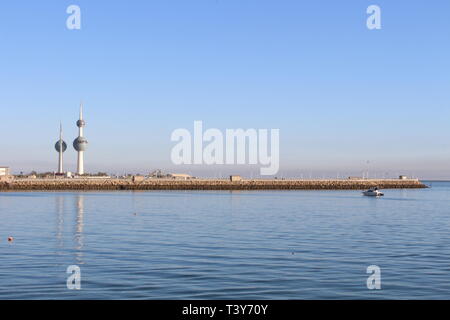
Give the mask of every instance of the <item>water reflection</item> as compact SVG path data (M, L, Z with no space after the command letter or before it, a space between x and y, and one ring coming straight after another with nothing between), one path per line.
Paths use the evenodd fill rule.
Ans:
M13 233L18 238L13 246L0 246L2 261L0 268L0 299L56 299L60 298L89 299L240 299L410 299L450 299L450 288L448 284L450 252L449 186L423 190L407 190L408 199L402 190L387 190L385 198L375 199L362 196L359 191L232 192L156 192L136 193L120 192L2 193L0 234ZM367 265L379 264L388 280L383 291L375 296L365 285ZM84 275L89 274L90 283L83 277L82 291L69 292L65 286L67 266L78 264ZM56 237L65 244L59 248ZM47 241L48 234L52 235L54 241ZM132 208L139 214L136 218L132 214Z
M75 257L77 264L83 264L83 239L84 217L84 194L77 194L76 199L76 220L74 236L75 242Z
M58 195L55 197L56 213L57 213L56 218L57 219L56 224L56 236L58 247L62 248L63 246L63 241L64 221L64 201L65 197L62 195Z

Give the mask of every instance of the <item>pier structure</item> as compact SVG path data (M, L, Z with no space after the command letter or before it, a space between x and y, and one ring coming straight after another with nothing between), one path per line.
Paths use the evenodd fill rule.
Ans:
M284 180L276 179L258 179L235 181L231 181L228 179L192 179L188 180L166 179L155 179L151 178L143 179L131 179L91 178L84 177L75 179L16 179L9 182L0 182L0 191L68 191L73 190L80 191L125 190L366 190L370 188L377 187L381 189L422 188L428 187L417 179L372 179L350 180L306 180L288 179Z

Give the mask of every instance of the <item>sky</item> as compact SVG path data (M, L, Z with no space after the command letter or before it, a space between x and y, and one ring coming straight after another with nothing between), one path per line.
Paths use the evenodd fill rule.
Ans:
M404 174L425 179L450 179L450 1L310 0L117 0L2 1L0 10L0 166L10 166L13 172L56 171L58 158L54 146L59 134L59 122L63 123L65 139L69 146L65 156L66 170L75 171L76 153L70 145L77 135L76 123L80 101L84 101L86 126L85 135L89 142L84 163L88 172L106 171L112 173L148 173L155 169L205 176L224 176L235 172L249 176L258 176L259 166L175 166L169 157L175 143L169 140L174 129L183 128L193 131L194 120L202 120L204 128L280 129L280 177L343 177L369 171L371 177L393 176ZM66 27L67 7L74 4L81 8L81 30L70 30ZM368 30L366 8L377 4L381 9L381 30Z

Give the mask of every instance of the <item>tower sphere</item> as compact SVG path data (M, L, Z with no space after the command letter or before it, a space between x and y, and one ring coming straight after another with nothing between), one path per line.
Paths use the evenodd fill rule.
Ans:
M85 127L86 124L84 120L78 120L77 122L77 126L80 127L78 128Z
M61 140L60 139L57 143L56 141L55 148L57 152L60 152L60 147L62 142L62 152L65 152L67 148L67 145L65 141Z
M83 137L79 137L74 140L73 145L74 149L79 152L81 151L85 151L87 147L88 142L86 138Z

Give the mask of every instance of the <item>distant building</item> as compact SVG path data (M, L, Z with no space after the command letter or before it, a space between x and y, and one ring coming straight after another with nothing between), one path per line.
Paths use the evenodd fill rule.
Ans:
M136 183L137 182L143 182L145 179L145 177L143 176L136 175L132 177L132 181Z
M405 175L400 175L399 178L401 180L406 180L409 178Z
M154 171L149 174L149 177L152 178L167 178L169 175L163 173L162 170L158 169Z
M186 174L169 174L169 177L173 179L182 180L187 180L192 179L194 178L190 175Z
M0 167L0 181L9 181L14 178L10 175L10 168L8 167Z
M0 176L9 176L10 174L10 168L8 167L0 167Z
M350 180L364 180L362 179L364 178L355 176L351 176L347 178Z
M243 180L241 176L237 175L231 175L230 177L230 181L233 182L238 182Z

